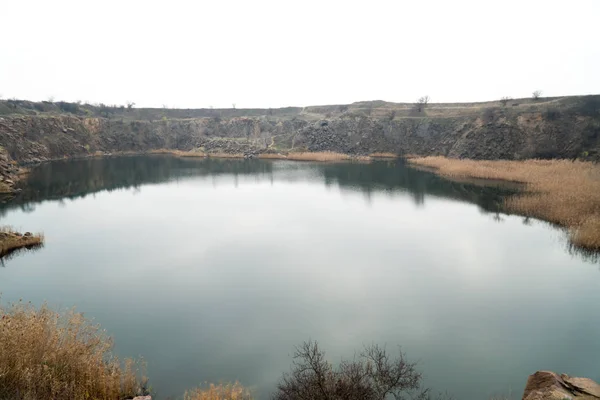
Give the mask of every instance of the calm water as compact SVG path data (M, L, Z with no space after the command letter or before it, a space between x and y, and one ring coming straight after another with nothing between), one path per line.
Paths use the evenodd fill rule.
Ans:
M482 399L512 390L519 397L529 374L542 368L600 379L600 272L596 261L569 251L563 232L544 223L495 213L502 194L497 190L449 182L394 161L369 164L331 164L230 160L177 159L168 157L123 157L46 164L33 171L20 199L0 206L0 223L46 234L46 247L11 258L0 271L0 290L3 302L22 299L63 308L74 306L104 326L115 339L119 356L145 356L151 381L160 398L182 395L184 390L205 381L237 380L256 389L263 399L270 394L282 372L289 370L292 347L310 338L318 340L334 363L370 342L400 345L410 359L419 360L428 385L462 399Z

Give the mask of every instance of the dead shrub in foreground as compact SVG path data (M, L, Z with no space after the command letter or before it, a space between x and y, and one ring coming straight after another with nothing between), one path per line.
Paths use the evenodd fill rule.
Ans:
M356 357L352 360L348 361L343 360L338 368L334 369L331 364L325 358L325 353L319 349L317 342L308 341L296 349L291 373L284 375L277 387L277 392L274 396L274 400L301 400L305 399L322 400L383 400L389 397L399 399L412 395L417 399L428 399L428 391L421 389L421 374L416 369L416 363L407 362L401 352L396 359L391 359L385 349L377 345L368 346Z
M600 166L589 162L563 160L487 161L450 159L443 157L427 157L423 158L413 158L407 161L414 164L435 169L441 175L458 178L472 178L495 179L526 183L525 193L508 198L505 203L505 208L509 211L528 216L539 218L569 228L571 241L581 247L591 249L600 249Z
M138 365L132 360L126 360L123 367L120 362L111 352L112 342L98 326L92 324L80 314L71 311L62 315L52 311L45 305L38 309L31 305L19 302L6 307L0 306L0 399L52 399L56 400L103 399L117 400L145 393L144 381L138 378Z
M221 384L217 385L211 384L206 388L197 388L186 392L184 396L184 400L252 400L252 395L250 390L242 386L238 381L234 383Z

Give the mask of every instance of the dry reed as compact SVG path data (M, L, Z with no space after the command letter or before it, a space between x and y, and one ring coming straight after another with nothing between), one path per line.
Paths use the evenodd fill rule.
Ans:
M230 153L220 152L216 152L214 153L206 153L207 158L208 157L215 158L244 158L244 154L240 153Z
M211 384L206 388L197 388L186 392L184 396L184 400L250 400L253 398L250 390L242 386L238 381L234 383L222 384L217 385Z
M588 249L600 250L600 166L589 162L564 160L484 161L450 159L443 157L410 158L407 162L424 167L433 168L438 174L454 178L479 178L511 181L525 183L525 193L505 199L505 207L507 211L538 218L567 227L573 244Z
M9 227L0 227L0 258L5 256L19 249L43 245L44 238L43 234L37 234L33 235L29 233L22 235L14 231Z
M139 364L131 360L126 360L123 366L112 353L112 342L98 326L92 324L80 314L73 311L61 314L52 311L45 305L38 309L28 303L19 302L6 307L0 306L0 399L52 399L59 400L108 399L115 400L132 397L143 393L144 380L138 378Z
M258 155L258 158L263 159L287 159L287 157L285 154L277 153L262 153Z
M148 152L151 154L163 154L172 155L180 157L205 157L208 155L207 154L201 151L187 151L167 149L155 149Z
M324 151L322 152L292 152L287 155L287 159L291 160L300 161L319 161L323 162L340 161L347 161L351 160L360 161L371 161L370 157L366 156L354 156L347 154L339 153L328 151Z
M376 152L370 154L370 157L377 158L397 158L398 156L399 155L389 152Z

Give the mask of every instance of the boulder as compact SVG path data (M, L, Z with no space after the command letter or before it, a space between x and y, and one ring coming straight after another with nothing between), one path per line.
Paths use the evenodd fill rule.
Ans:
M600 399L600 385L588 378L580 378L570 377L564 374L559 375L553 372L547 371L539 371L529 376L522 400L560 400L569 399L596 400Z

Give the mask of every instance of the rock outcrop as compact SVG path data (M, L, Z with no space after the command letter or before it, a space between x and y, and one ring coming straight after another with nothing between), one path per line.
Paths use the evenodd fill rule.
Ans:
M523 400L562 400L569 399L596 400L600 399L600 385L588 378L580 378L570 377L564 374L559 375L553 372L547 371L538 371L529 377L523 396Z
M72 106L74 112L37 111L51 105L35 103L29 108L21 101L0 118L0 144L14 160L20 163L33 163L53 159L79 157L104 153L142 152L161 149L254 155L265 152L308 151L330 151L355 155L365 155L376 152L423 155L439 155L457 158L488 159L571 158L600 161L600 96L557 98L534 102L519 102L516 107L502 107L493 103L429 105L426 110L416 113L410 105L380 102L357 103L345 106L309 107L302 109L246 110L189 110L127 109L111 108L111 112L92 106Z
M15 183L18 179L18 175L20 170L16 163L11 159L6 150L0 147L0 195L13 192Z

